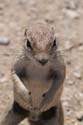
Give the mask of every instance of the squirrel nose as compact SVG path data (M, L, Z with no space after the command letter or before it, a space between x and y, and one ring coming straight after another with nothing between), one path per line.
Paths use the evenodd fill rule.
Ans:
M48 61L49 57L48 54L42 53L38 53L40 54L35 55L36 60L43 65L45 65Z
M43 65L45 65L48 61L48 59L40 59L42 60L37 60Z

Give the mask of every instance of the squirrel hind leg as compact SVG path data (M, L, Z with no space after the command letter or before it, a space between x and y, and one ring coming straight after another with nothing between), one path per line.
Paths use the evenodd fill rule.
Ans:
M14 106L16 105L12 105L12 108L9 110L7 114L3 119L0 125L17 125L19 123L26 117L25 114L22 115L14 111Z

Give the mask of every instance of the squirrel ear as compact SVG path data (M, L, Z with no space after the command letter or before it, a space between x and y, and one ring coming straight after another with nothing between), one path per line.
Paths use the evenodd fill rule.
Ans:
M27 30L29 29L25 29L24 36L27 36Z

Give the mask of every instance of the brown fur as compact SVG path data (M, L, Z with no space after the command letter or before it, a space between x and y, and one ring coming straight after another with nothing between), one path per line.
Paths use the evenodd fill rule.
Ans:
M60 53L57 49L58 47L55 42L56 42L55 39L53 28L47 27L49 26L41 23L40 24L36 24L30 25L28 27L25 31L25 37L22 54L21 55L15 63L13 68L12 69L12 77L14 84L14 98L15 100L24 110L29 111L29 119L37 121L40 115L44 112L48 110L52 107L57 107L56 117L50 120L50 119L46 122L44 123L41 119L40 124L44 125L51 124L51 123L54 125L63 125L63 113L60 98L62 93L63 87L63 82L65 78L65 66L64 62ZM34 125L40 122L31 122L30 124ZM8 117L7 115L6 122L8 118L9 120L9 115ZM9 125L4 122L6 124L1 124L4 125ZM20 113L19 117L21 115Z

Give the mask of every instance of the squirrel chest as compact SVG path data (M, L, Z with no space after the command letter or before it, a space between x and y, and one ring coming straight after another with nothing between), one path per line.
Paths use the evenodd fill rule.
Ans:
M33 95L37 97L37 95L41 95L42 97L42 94L46 93L51 87L53 80L52 78L49 78L51 74L51 66L42 66L38 65L36 66L32 64L28 65L30 66L26 66L24 76L22 79L23 82L27 89L32 93L33 93Z

